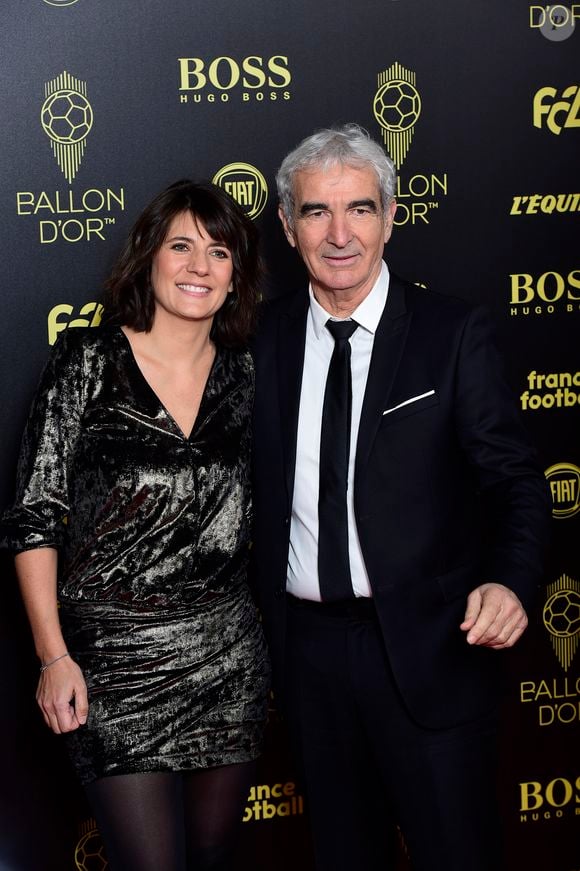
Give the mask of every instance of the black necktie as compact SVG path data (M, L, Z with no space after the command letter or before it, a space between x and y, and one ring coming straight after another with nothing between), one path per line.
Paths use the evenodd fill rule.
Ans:
M321 430L319 495L318 510L319 520L318 565L320 589L323 601L336 601L354 596L351 580L348 548L347 489L350 443L352 392L350 360L351 350L349 339L359 325L353 320L337 321L328 320L326 324L336 343L331 359L325 389Z

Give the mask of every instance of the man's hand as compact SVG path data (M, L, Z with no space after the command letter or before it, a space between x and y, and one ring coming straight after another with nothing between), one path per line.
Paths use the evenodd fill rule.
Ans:
M508 588L501 584L493 583L485 583L472 591L467 600L467 606L464 620L460 628L467 633L466 639L469 644L485 646L494 649L502 649L512 647L521 636L528 624L527 614L517 596Z

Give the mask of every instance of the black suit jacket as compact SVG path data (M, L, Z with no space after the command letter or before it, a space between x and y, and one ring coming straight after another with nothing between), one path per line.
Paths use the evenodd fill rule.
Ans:
M528 608L541 578L550 517L550 502L546 483L520 422L518 409L503 379L488 315L462 301L423 290L391 276L387 303L376 334L356 446L354 505L360 541L393 673L410 714L425 727L443 727L464 721L489 709L495 703L498 681L496 666L502 653L468 645L460 628L469 592L489 580L507 585ZM296 440L308 304L308 294L294 294L265 305L255 349L256 393L254 420L254 526L252 570L272 656L276 685L283 694L285 662L285 589L296 448Z

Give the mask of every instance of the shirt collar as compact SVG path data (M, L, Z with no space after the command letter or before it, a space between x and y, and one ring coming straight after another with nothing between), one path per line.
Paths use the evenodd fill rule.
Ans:
M350 317L356 321L364 329L373 335L376 331L386 303L389 285L389 271L386 263L382 261L380 274L371 291L354 311ZM309 285L310 311L315 337L319 339L330 315L315 299L311 285Z

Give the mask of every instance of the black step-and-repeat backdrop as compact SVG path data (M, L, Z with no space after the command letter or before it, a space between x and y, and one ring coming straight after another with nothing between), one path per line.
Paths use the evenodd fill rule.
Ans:
M302 272L277 223L274 174L284 154L315 127L350 121L361 123L390 151L399 169L397 225L387 252L392 269L433 289L487 303L497 320L509 376L524 417L538 445L554 499L554 543L543 593L526 638L507 658L511 679L506 699L501 794L509 867L531 871L573 871L580 868L580 568L579 564L580 476L578 325L580 321L579 181L580 125L580 4L537 5L526 1L402 0L296 0L290 5L277 0L4 0L1 12L0 214L2 230L0 507L10 501L18 440L40 367L60 331L99 322L101 284L134 218L154 193L184 175L214 179L242 203L261 228L269 271L269 293L278 294L303 282ZM2 555L1 688L0 868L4 871L96 871L107 867L94 823L57 738L46 731L34 702L37 667L8 557ZM283 728L273 708L260 775L248 797L239 866L264 871L312 868L304 806L285 747Z

